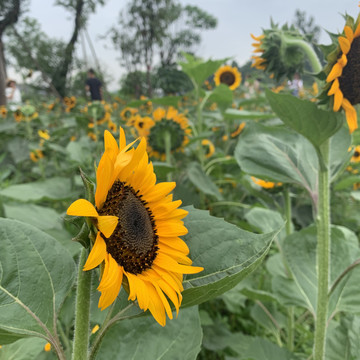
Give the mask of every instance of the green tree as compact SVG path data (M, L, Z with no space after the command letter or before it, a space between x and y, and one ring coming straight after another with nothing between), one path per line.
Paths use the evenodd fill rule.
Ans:
M215 18L209 14L195 6L183 6L175 0L131 0L126 9L120 13L118 24L110 28L108 32L115 48L120 51L122 58L122 63L126 68L128 72L142 71L146 70L147 78L148 97L152 92L151 74L154 67L155 57L155 53L160 55L160 61L162 66L169 66L175 63L177 56L180 51L190 51L201 41L200 30L214 28L217 22Z
M3 36L6 29L7 28L17 22L20 12L20 0L2 0L0 3L0 105L6 105L5 84L6 79L7 75L6 70L5 53L4 49Z

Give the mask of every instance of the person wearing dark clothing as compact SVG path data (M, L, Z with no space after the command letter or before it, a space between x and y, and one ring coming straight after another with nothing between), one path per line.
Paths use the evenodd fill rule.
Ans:
M91 98L92 101L97 100L102 100L102 85L101 81L97 78L96 79L95 73L93 69L89 69L87 73L88 78L86 80L86 85L85 87L87 92L90 92Z

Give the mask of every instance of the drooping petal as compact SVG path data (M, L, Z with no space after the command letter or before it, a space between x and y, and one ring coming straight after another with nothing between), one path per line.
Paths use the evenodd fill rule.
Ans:
M93 205L87 200L83 199L79 199L72 203L67 210L67 214L69 215L76 216L97 217L98 217L98 213Z
M351 45L348 39L344 37L340 36L338 39L339 43L342 53L346 55L350 51Z
M114 302L119 293L121 287L123 275L123 271L121 267L119 265L115 271L114 285L110 287L105 290L103 290L101 295L99 301L98 307L102 310L106 309L106 308Z
M105 237L109 238L112 234L116 227L118 223L118 217L114 216L106 215L108 216L98 216L98 228L105 236Z
M339 80L336 78L333 82L327 94L327 95L331 96L329 95L334 95L335 93L339 88Z
M92 249L84 266L83 270L86 271L90 270L96 267L103 261L104 261L106 254L106 244L104 240L101 236L100 232L98 232L94 245Z
M330 82L339 77L340 76L341 76L343 68L338 64L340 63L335 63L328 76L327 77L326 82Z
M358 128L357 117L357 113L354 107L350 102L350 101L345 98L344 98L342 103L342 107L344 108L346 116L346 118L349 128L350 134Z
M170 270L170 271L183 274L194 274L199 272L203 270L203 268L199 267L183 265L178 264L175 260L171 258L171 257L161 253L158 253L158 254L154 262L155 263L160 267L164 269Z
M343 94L341 90L339 89L335 92L334 97L334 102L333 109L335 112L339 111L340 107L341 107L343 99Z
M345 26L344 28L344 32L346 36L346 37L350 43L351 44L353 40L354 36L354 33L351 27L349 26Z

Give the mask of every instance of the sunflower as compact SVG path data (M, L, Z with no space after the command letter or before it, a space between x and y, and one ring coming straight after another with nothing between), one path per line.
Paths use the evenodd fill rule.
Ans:
M50 138L50 136L47 130L38 130L38 133L39 137L40 137L45 140L49 140Z
M22 121L24 118L24 116L21 110L19 109L18 109L13 113L15 121L18 122Z
M70 110L74 108L76 104L76 97L74 96L70 96L72 97L64 97L64 102L66 106L65 112L70 112Z
M357 119L357 113L353 105L360 103L360 90L359 86L360 76L360 63L359 59L360 51L360 23L358 18L357 25L351 26L347 24L344 28L344 36L342 35L338 37L338 49L337 47L338 56L326 78L326 82L332 84L326 95L333 96L333 110L336 112L343 108L345 112L346 117L350 132L351 133L358 128Z
M241 81L241 74L236 67L232 67L227 65L223 66L216 71L214 75L214 81L216 85L217 86L218 86L222 83L228 86L230 90L234 90L240 85Z
M145 136L148 141L148 151L150 155L161 159L165 159L166 150L164 141L166 132L170 134L171 152L183 151L184 147L189 141L188 137L191 133L191 131L188 121L184 113L179 113L174 107L170 106L167 110L160 107L153 111L152 118L148 117L142 118L143 121L146 121L143 132L138 131L139 136Z
M355 147L354 152L352 156L350 161L353 163L357 163L360 162L360 145L359 145Z
M127 120L138 112L138 109L133 108L129 107L125 107L120 113L120 117L125 121Z
M140 308L145 311L148 309L159 324L164 326L166 322L166 313L171 320L172 314L168 299L170 299L178 312L182 299L182 287L183 274L199 273L203 268L191 266L192 262L187 256L190 251L185 243L179 236L187 234L187 230L181 219L187 215L187 211L177 208L182 204L180 200L174 201L170 192L175 188L175 183L156 183L156 177L146 151L146 139L142 138L135 150L132 146L136 141L127 145L124 130L120 127L120 140L119 147L113 136L106 130L104 134L105 151L99 163L96 176L97 186L95 196L95 206L83 198L71 204L67 211L67 215L90 217L98 230L95 242L84 267L84 271L92 270L104 261L104 269L98 289L101 293L98 306L103 310L115 301L122 284L129 294L129 300L137 300Z
M0 109L0 113L3 118L6 118L8 112L6 107L5 106L1 106Z

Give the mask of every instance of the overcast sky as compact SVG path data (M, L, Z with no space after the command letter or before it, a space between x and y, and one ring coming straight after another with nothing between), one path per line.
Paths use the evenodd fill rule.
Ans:
M316 23L323 28L320 43L328 44L330 40L324 29L333 32L343 31L344 21L341 15L347 13L356 18L359 10L357 0L207 0L179 0L183 4L196 5L207 11L218 19L218 25L216 29L203 32L201 44L196 54L205 58L218 59L216 58L233 57L241 66L249 59L252 51L250 33L257 35L261 34L261 29L269 26L271 16L276 23L282 24L286 22L291 23L294 18L295 10L299 9L314 17ZM106 6L98 7L96 13L91 15L88 24L88 31L103 69L114 78L109 89L117 89L120 77L124 74L124 70L120 67L118 59L120 54L113 49L110 40L100 40L98 35L104 35L111 25L116 24L120 10L125 8L128 0L106 0ZM71 35L73 26L71 16L61 7L53 5L54 1L48 0L30 0L28 16L35 18L40 22L43 31L51 37L56 37L68 41ZM83 56L82 48L78 45L77 52L79 58ZM87 57L91 54L87 44Z

